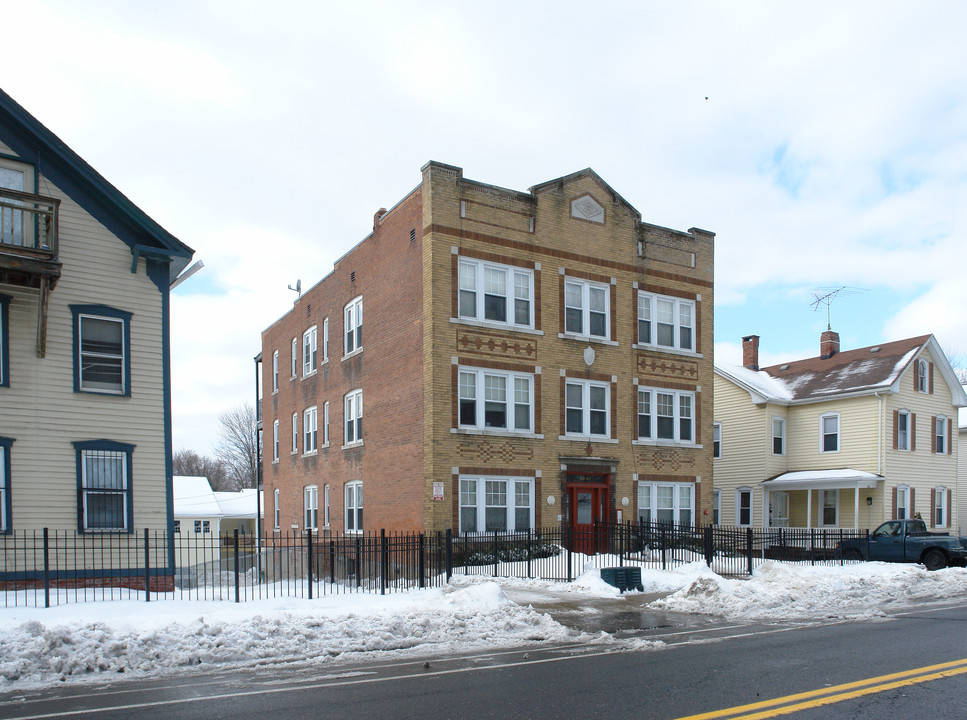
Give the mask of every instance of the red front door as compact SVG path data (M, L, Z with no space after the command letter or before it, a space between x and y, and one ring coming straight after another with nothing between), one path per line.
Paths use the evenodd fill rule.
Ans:
M607 523L609 516L609 488L607 475L600 476L583 476L581 480L588 480L592 482L570 482L567 487L569 498L569 527L572 540L572 550L591 555L604 550L603 543L607 531L605 527L601 527L596 523Z

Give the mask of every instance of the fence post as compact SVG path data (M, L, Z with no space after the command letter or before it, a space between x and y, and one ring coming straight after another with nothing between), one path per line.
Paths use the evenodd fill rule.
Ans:
M335 540L330 536L329 547L330 581L331 585L335 585Z
M662 521L659 525L659 529L662 559L662 569L667 570L667 525Z
M531 569L532 547L531 545L532 541L532 528L529 527L527 533L527 578L530 579L531 577Z
M624 566L625 538L625 527L624 523L618 525L619 539L619 568Z
M707 566L711 567L713 556L713 525L706 525L704 528L704 552Z
M564 530L564 534L567 541L566 543L567 551L567 581L572 582L572 552L573 538L569 526L565 526Z
M753 535L752 528L748 527L746 530L747 539L746 537L747 555L747 570L750 577L753 573Z
M810 556L810 561L811 565L815 565L815 529L810 527L810 548L809 552Z
M44 588L45 608L50 608L50 588L49 565L49 531L47 527L43 527L43 553L44 571L43 576Z
M448 583L452 577L453 571L453 543L452 528L447 528L446 533L446 577Z
M145 602L150 602L150 561L149 538L149 531L146 526L144 529L144 558L145 578L144 582L145 598Z
M233 552L234 556L233 561L234 569L233 567L235 586L235 603L240 603L240 578L239 555L239 533L238 528L235 528L233 532Z
M313 599L313 590L312 586L313 580L313 574L312 531L311 527L306 529L307 547L307 569L308 591L308 599Z
M419 555L418 559L419 579L419 588L425 588L425 572L426 568L425 563L425 535L421 532L418 537L418 551Z
M866 528L865 531L866 551L866 555L864 560L868 560L870 557L870 535L869 528Z
M497 545L498 541L498 535L496 530L494 530L493 535L493 544L494 564L493 577L497 577L498 573L499 554Z
M842 543L844 539L844 533L842 528L840 528L839 535L839 546L842 547ZM844 560L842 556L842 551L840 554L840 565L843 566L844 564Z
M385 528L381 528L380 533L380 574L381 576L380 591L381 596L386 594L388 568L389 564L388 559L388 548Z

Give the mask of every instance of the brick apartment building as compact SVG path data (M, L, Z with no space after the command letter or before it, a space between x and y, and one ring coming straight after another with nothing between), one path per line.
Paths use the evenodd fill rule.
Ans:
M265 529L349 532L387 530L517 531L566 523L577 529L596 520L625 521L641 517L687 523L712 520L713 234L696 228L682 232L643 223L639 213L589 168L519 192L466 179L461 169L432 161L422 168L422 183L390 210L376 212L372 233L335 263L333 271L301 296L292 309L262 333L261 366Z

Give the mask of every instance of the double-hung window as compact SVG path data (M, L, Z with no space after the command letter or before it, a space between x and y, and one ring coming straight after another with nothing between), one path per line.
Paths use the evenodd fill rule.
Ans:
M693 524L694 512L694 484L686 483L638 483L638 516L641 521L689 526Z
M346 518L345 531L349 533L355 533L362 532L363 528L363 485L361 481L351 481L345 485L345 510Z
M305 486L304 493L304 528L314 530L318 529L318 487L314 485Z
M130 327L131 313L100 305L71 305L74 335L73 351L74 359L74 391L121 395L130 396Z
M0 534L6 534L11 533L12 521L10 501L11 469L10 455L13 439L0 436Z
M638 387L638 440L663 440L690 443L695 442L695 393L661 388Z
M323 433L323 446L328 447L330 439L329 431L330 417L329 407L330 407L329 401L324 402Z
M906 485L898 485L896 489L896 503L895 518L902 520L910 517L910 488Z
M774 417L772 423L772 451L774 455L785 455L785 420L780 417Z
M291 419L291 439L292 445L291 452L295 455L298 451L298 437L299 433L298 426L298 414L293 412Z
M946 454L948 451L948 422L946 416L937 416L935 422L935 440L934 449L937 454Z
M306 454L316 452L318 448L317 439L318 438L317 425L318 419L316 406L312 406L304 411L303 426L304 437L303 448L303 453Z
M948 491L945 486L937 486L933 491L932 511L933 515L933 523L934 527L948 527Z
M329 527L330 523L330 485L326 484L324 487L324 523L325 527Z
M328 350L329 332L329 319L328 317L324 319L323 329L322 352L323 353L322 362L325 363L329 360Z
M317 344L317 327L313 326L303 333L303 377L315 372L316 366Z
M840 448L840 417L838 413L823 414L820 418L820 452L838 452Z
M459 427L464 428L503 430L517 432L531 432L534 426L533 407L534 377L528 374L483 369L459 368Z
M821 526L834 527L838 525L839 495L839 490L821 490Z
M362 349L363 300L360 296L346 305L344 310L345 344L345 356Z
M532 271L508 266L461 258L459 265L459 290L458 311L459 317L517 327L533 328L534 323L533 313L534 303L534 279Z
M112 531L131 532L133 525L132 488L131 482L133 445L110 441L100 440L73 443L77 456L78 522L80 532Z
M10 297L0 293L0 387L9 387L9 307Z
M279 459L279 444L280 424L277 418L273 423L273 462L277 462Z
M280 527L280 491L277 487L274 491L274 528L277 529Z
M610 416L611 388L609 383L567 378L565 385L565 435L586 437L590 436L603 437L610 437Z
M751 488L742 487L736 490L736 525L741 526L751 526L752 522L753 502Z
M362 442L361 428L363 412L363 402L362 389L349 392L345 397L345 445L357 444Z
M897 449L901 451L908 451L912 448L910 442L911 416L910 411L900 410L897 414L897 425L896 429L897 441Z
M277 392L279 388L278 384L279 378L279 354L278 350L273 351L272 366L273 393Z
M597 339L609 339L610 317L610 290L609 286L568 278L564 284L565 324L565 332Z
M695 301L643 292L638 293L638 344L690 351L695 351L694 327L695 319Z
M510 533L526 531L534 527L534 481L530 478L486 477L462 477L460 479L460 534L469 534L483 532L493 532Z
M291 378L295 378L297 376L298 356L298 342L297 338L292 338L291 343Z
M713 425L713 458L716 459L722 457L722 428L721 423L715 422Z

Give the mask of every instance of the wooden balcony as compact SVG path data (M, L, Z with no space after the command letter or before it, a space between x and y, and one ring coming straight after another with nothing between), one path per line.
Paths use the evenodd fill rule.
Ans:
M48 297L61 275L61 264L58 257L59 199L4 188L0 188L0 286L7 285L38 289L39 293L37 340L37 357L45 356Z

